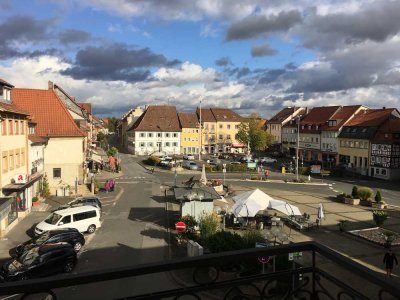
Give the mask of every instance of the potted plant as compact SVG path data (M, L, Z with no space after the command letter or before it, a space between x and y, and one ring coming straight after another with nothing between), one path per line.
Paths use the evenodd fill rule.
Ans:
M375 202L371 204L373 208L384 209L386 206L386 204L384 200L382 199L381 192L378 190L376 193L375 197L374 198Z
M368 187L363 187L359 188L357 193L360 200L360 204L366 206L371 206L371 201L370 199L373 193L372 189Z
M381 227L384 223L389 217L387 213L385 211L379 210L374 210L373 212L372 210L373 218L373 219L378 227Z
M39 198L36 196L32 198L32 206L35 207L39 206L40 205Z
M342 233L343 232L346 230L348 224L348 220L347 220L342 219L341 221L340 219L338 223L339 229Z

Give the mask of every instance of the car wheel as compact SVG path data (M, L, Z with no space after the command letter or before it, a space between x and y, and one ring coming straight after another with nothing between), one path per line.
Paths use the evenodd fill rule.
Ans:
M89 226L87 230L87 232L91 234L95 232L96 228L96 226L92 224L92 225Z
M63 268L64 273L69 273L73 271L71 270L73 270L75 266L75 262L71 261L67 261L69 262L66 262Z
M75 252L79 252L81 250L82 246L83 245L79 242L76 242L73 246L73 247L75 251Z

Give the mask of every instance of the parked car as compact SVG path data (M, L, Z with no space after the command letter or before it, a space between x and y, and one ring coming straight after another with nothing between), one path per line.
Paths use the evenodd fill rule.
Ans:
M184 160L194 160L195 158L193 154L184 154L183 157Z
M262 157L261 159L260 157L260 162L263 163L273 163L278 161L274 158L268 157Z
M37 246L25 252L17 259L13 259L4 263L0 271L0 281L11 281L24 280L34 278L43 277L63 272L68 273L72 272L77 262L77 255L72 246L67 243L58 243L56 244L46 244L41 246Z
M165 159L160 161L162 162L159 163L160 166L165 167L172 165L174 165L175 162L171 159L173 158L169 159Z
M43 233L38 236L19 245L15 248L15 252L13 256L18 258L24 253L29 250L37 246L64 242L68 243L73 247L76 252L79 252L85 243L85 239L83 235L76 229L72 228L59 228L61 229L51 230Z
M230 156L227 154L221 154L217 157L220 159L226 159L226 160L230 159Z
M82 232L94 233L97 228L101 227L101 221L100 223L101 213L98 208L88 205L84 206L73 207L61 210L58 210L49 215L46 219L38 224L35 229L35 234L39 235L45 231L53 230L60 228L74 228Z
M194 162L187 162L186 164L186 168L190 170L198 170L198 165Z
M172 160L173 158L167 155L164 155L159 158L163 161L164 160Z
M64 205L62 205L56 210L64 209L76 206L89 205L95 206L101 210L102 209L102 205L101 202L98 197L92 196L87 196L83 197L80 197L73 200Z
M222 163L221 162L219 159L212 159L211 161L210 159L209 165L214 166L216 166Z

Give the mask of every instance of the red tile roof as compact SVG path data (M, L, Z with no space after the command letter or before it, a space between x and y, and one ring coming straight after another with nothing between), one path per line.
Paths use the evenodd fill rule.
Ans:
M349 126L370 127L375 127L379 126L386 120L395 112L399 113L397 112L396 108L386 108L384 109L369 109L361 112L354 116L350 121L345 124L345 126Z
M0 84L1 84L11 87L15 87L13 85L4 80L5 79L0 78Z
M280 124L289 117L297 111L295 110L301 109L298 107L288 107L284 108L275 115L269 120L269 123L274 124Z
M10 112L25 115L29 115L29 113L27 111L20 108L14 104L14 101L11 102L13 103L8 103L0 102L0 111Z
M84 137L85 135L78 127L60 99L58 98L53 90L24 89L20 88L14 88L11 93L13 101L19 106L29 112L33 120L37 122L36 134L40 136L59 137L64 137L68 136L75 137Z
M199 124L199 121L197 116L196 113L186 112L182 112L177 114L182 128L198 128Z
M175 106L159 105L161 106L149 106L146 110L138 119L134 124L130 130L141 131L149 131L174 132L181 131L181 129L177 113Z
M340 109L328 120L336 120L336 126L328 126L328 124L323 125L321 128L322 131L337 131L348 122L351 118L362 106L363 105L355 105L353 106L346 106L340 107Z
M79 106L83 109L90 114L92 114L92 104L90 103L78 103Z
M216 120L210 108L202 108L201 111L201 121L204 122L216 122ZM200 110L198 107L196 110L196 113L199 117L200 119Z
M218 122L242 122L243 118L238 114L230 109L222 108L211 108L211 111L214 116L215 120ZM203 120L203 115L202 118Z
M337 112L340 107L341 106L327 106L325 107L316 107L312 108L308 114L302 119L301 124L304 125L318 125L323 124L327 121L332 118L333 115Z
M40 144L42 144L47 143L48 139L43 137L41 137L37 135L28 135L28 138L32 143L37 144L35 143Z

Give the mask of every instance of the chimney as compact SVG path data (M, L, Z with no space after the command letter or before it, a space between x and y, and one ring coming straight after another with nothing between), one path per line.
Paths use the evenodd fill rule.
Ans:
M48 83L48 90L53 90L54 88L54 83L53 82L49 80Z

